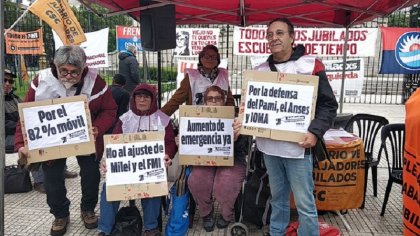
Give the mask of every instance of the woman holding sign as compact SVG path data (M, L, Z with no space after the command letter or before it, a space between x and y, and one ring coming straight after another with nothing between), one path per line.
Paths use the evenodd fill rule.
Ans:
M203 228L208 232L213 231L215 223L213 212L214 209L212 195L218 201L221 208L221 213L217 218L217 228L226 228L230 222L234 221L234 205L242 186L245 177L246 169L246 159L248 144L248 140L247 136L239 136L239 129L234 129L234 166L227 167L225 166L194 166L188 179L188 185L193 197L199 207L199 213L203 221ZM204 93L204 104L210 106L221 106L225 105L225 95L222 89L217 86L210 86Z
M161 110L169 116L173 114L182 104L186 103L186 105L204 105L203 94L204 92L209 86L216 85L222 89L225 97L226 97L225 101L227 106L234 106L234 100L229 85L228 76L228 71L222 68L218 68L220 61L220 55L217 47L213 45L206 45L199 54L199 61L197 69L185 69L185 77L182 81L180 86L172 97Z
M165 131L165 167L169 166L177 150L173 128L170 122L170 118L164 113L157 109L156 89L150 85L146 84L141 84L133 90L132 97L130 101L130 110L122 115L116 125L113 132L114 134L147 132L152 131ZM143 235L148 236L158 236L162 235L158 228L158 219L160 211L161 197L154 197L141 199L144 216L143 217L145 231ZM120 201L108 202L106 199L106 185L104 183L101 195L100 208L100 214L98 230L100 235L110 235L115 221L115 217L118 212ZM105 165L102 165L102 169L106 171Z

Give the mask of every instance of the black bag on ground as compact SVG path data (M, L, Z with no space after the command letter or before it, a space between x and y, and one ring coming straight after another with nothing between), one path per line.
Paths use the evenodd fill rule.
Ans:
M262 156L262 154L256 147L252 154L250 164L250 171L247 176L243 191L242 191L237 202L242 203L242 216L244 221L247 222L252 223L258 227L261 227L269 224L270 217L271 213L271 194L269 184L268 175L267 175ZM237 213L241 209L236 208ZM237 205L236 207L241 207Z
M32 190L32 185L30 177L29 170L19 166L15 165L10 165L12 166L6 166L4 169L4 177L5 193L19 193L28 192Z
M135 205L135 201L130 199L130 206L122 207L117 213L111 236L141 236L143 224L141 215L138 209Z

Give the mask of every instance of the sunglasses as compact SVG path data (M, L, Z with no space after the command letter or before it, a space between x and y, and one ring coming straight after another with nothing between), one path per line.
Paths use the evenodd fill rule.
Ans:
M15 81L12 79L4 79L4 83L8 83L7 82L10 84L14 84Z

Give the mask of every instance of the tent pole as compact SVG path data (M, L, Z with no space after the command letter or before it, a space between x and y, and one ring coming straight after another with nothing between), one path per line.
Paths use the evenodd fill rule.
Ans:
M343 51L343 59L342 76L342 80L340 94L339 108L339 112L341 115L343 110L344 94L345 80L345 76L347 61L347 50L349 31L349 26L346 27L346 28L344 44Z
M159 49L158 54L158 67L157 71L158 87L158 107L160 110L161 106L161 101L162 97L161 92L162 92L161 87L161 68L162 70L161 65L161 52Z
M0 129L0 170L0 236L4 235L4 182L5 150L5 129ZM4 102L4 91L3 86L4 80L5 58L4 49L5 41L4 34L2 33L0 35L0 54L1 58L0 63L0 97L2 98L0 102L0 112L1 110L0 119L0 124L5 124ZM4 31L4 14L0 14L0 32L5 32ZM5 1L0 1L0 12L4 13L4 5Z

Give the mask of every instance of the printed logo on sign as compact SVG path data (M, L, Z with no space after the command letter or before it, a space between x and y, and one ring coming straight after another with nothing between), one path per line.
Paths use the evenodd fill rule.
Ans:
M416 70L420 69L420 57L418 56L420 53L420 33L416 32L407 32L401 36L398 40L396 44L395 57L400 66L406 69L411 70Z
M221 152L222 152L227 155L231 154L230 153L230 147L215 147L216 151Z

